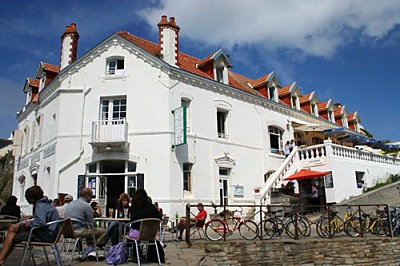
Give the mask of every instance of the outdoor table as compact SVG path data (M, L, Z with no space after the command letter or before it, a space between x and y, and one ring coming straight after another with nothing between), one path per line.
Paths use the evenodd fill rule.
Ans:
M130 222L130 219L128 218L122 218L104 217L98 217L100 218L95 218L95 221L98 222L103 223L103 227L106 228L107 228L107 226L108 222L115 221L119 221L119 234L122 239L123 235L122 237L123 231L123 225L125 225L125 223Z

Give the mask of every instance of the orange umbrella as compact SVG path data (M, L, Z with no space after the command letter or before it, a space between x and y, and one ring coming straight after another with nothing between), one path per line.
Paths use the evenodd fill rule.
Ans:
M301 169L301 170L285 178L284 180L302 180L325 176L326 175L331 173L329 172L322 172L310 170L305 169Z

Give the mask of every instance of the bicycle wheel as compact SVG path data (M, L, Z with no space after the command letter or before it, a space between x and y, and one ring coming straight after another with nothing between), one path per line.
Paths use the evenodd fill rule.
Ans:
M205 229L205 234L208 239L212 241L216 241L221 240L224 234L224 230L225 230L224 224L221 220L217 219L214 219L207 223Z
M354 217L349 220L345 222L344 227L345 234L351 237L355 237L360 236L363 227L363 233L365 233L366 224L364 220L362 220L358 217Z
M302 216L300 216L300 220L301 220L306 224L307 228L304 234L304 236L308 237L309 236L311 235L311 224L309 220Z
M276 224L276 227L275 236L280 236L285 230L285 225L281 218L277 218L274 220Z
M379 236L386 236L390 234L389 226L387 217L383 217L385 218L378 218L378 219L375 223L372 229L373 233Z
M278 234L278 226L275 222L274 220L269 218L269 219L264 220L259 224L263 226L263 230L262 231L263 235L260 235L261 239L268 239L272 238L275 234ZM261 231L260 232L261 234Z
M289 237L295 239L296 227L296 225L295 220L290 220L290 221L286 223L285 227L286 233ZM298 236L299 238L302 237L306 236L308 231L308 227L306 223L302 220L298 219L297 222Z
M240 234L244 239L249 240L254 240L258 235L258 227L256 223L250 220L249 221L245 221L240 224L238 229Z
M329 220L327 217L323 217L319 219L316 224L316 230L318 235L322 238L328 238L332 235L334 234L334 223L331 222L331 228L329 228Z

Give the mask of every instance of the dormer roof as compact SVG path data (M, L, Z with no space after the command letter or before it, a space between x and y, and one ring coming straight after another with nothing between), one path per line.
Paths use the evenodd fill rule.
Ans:
M219 49L218 51L210 55L201 61L198 65L199 68L201 68L209 63L214 61L220 58L222 58L223 62L225 63L225 67L233 67L233 65L230 61L229 59L229 55L222 49Z
M39 88L40 81L38 79L28 78L27 77L23 90L23 92L26 93L28 92L30 87L33 88Z
M318 110L320 111L324 111L328 109L331 105L332 100L330 99L328 100L318 104Z
M41 78L43 74L43 72L48 73L54 74L58 74L60 71L60 67L49 63L44 62L40 62L36 73L36 78Z

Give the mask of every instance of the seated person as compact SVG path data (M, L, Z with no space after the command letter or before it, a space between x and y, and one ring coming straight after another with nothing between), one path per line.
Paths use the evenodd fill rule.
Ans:
M92 211L94 218L98 218L102 217L102 212L100 204L97 202L91 202L90 207L91 205Z
M204 209L204 205L202 203L198 203L197 206L199 213L194 217L190 218L190 224L191 228L193 226L202 227L204 224L204 222L207 217L207 213ZM179 235L178 239L181 240L182 240L182 234L183 232L186 228L186 218L184 217L182 217L178 225Z
M20 206L19 206L16 204L18 199L14 196L11 196L7 199L6 204L2 209L1 208L0 215L8 215L16 217L19 219L21 219L21 213Z
M112 217L123 218L129 218L129 204L131 199L127 193L122 193L119 198L118 201L118 207L114 209ZM117 245L120 241L120 233L119 229L122 225L121 221L111 221L108 225L106 231L106 235L105 240L106 244L111 237L111 241L112 245Z
M84 251L85 254L94 251L94 244L95 243L91 242L93 234L93 229L94 227L94 232L97 242L97 247L103 247L105 244L104 238L106 233L105 229L100 227L96 227L96 225L92 211L92 209L89 203L93 196L93 191L89 188L82 188L80 191L80 197L76 200L69 203L65 210L64 217L70 217L73 221L73 226L76 236L79 237L86 238L88 243L88 250Z
M32 219L25 222L26 223L12 224L10 225L6 239L5 239L3 247L0 253L0 265L4 265L4 262L11 253L16 243L20 243L28 240L31 229L36 226L42 226L48 223L59 219L59 215L57 209L52 205L52 201L48 199L48 197L44 196L43 190L38 186L32 186L26 190L25 197L29 204L33 204L34 215ZM33 236L36 241L53 242L57 236L58 230L58 224L55 224L35 230Z

